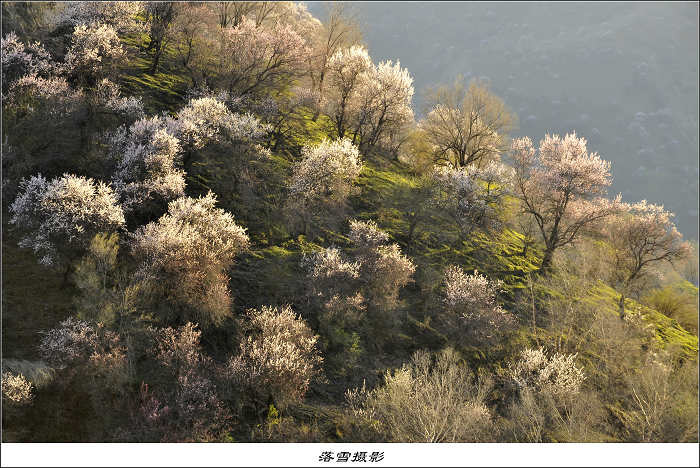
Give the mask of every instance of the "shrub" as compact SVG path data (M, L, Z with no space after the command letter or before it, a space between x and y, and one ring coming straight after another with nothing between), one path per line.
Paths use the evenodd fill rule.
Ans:
M16 405L26 405L32 402L33 396L32 392L33 386L22 374L17 374L7 371L8 372L3 371L2 376L2 395L4 400Z
M288 306L280 308L265 306L260 309L249 311L248 316L250 324L255 330L255 334L244 339L240 346L240 354L230 359L228 366L230 374L235 381L250 392L256 405L266 406L268 398L272 398L277 408L284 409L291 403L302 401L312 377L317 376L322 359L316 349L317 336L313 335L312 330Z
M485 404L486 397L490 390L490 384L485 381L475 381L464 367L460 365L458 355L453 350L447 349L433 358L428 352L419 351L414 354L410 362L398 370L385 372L385 384L371 391L364 389L348 391L346 397L350 410L358 417L378 424L391 442L483 442L493 440L494 436L491 413Z

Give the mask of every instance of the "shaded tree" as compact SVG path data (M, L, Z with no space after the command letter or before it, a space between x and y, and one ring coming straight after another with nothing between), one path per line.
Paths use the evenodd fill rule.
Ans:
M625 296L640 286L650 273L654 264L664 262L673 262L685 258L690 251L690 245L685 242L672 221L673 213L668 212L661 206L647 203L645 200L636 204L622 204L620 213L610 218L604 228L607 239L612 249L612 255L607 257L611 264L611 282L621 292L619 307L620 317L625 318Z

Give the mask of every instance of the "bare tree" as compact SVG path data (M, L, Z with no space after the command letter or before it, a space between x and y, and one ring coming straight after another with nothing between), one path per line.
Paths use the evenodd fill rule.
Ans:
M442 86L428 92L427 97L428 108L427 115L420 125L433 149L433 157L436 162L443 162L458 168L497 158L499 154L507 149L508 134L516 126L516 118L505 105L501 99L490 92L487 85L482 82L472 81L467 89L460 75L452 86Z

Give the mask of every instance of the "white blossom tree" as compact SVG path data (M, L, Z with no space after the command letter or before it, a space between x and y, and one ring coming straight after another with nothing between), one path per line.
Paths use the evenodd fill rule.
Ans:
M144 2L117 1L111 2L104 2L98 1L84 2L65 2L57 12L53 20L55 26L69 26L88 25L96 23L101 23L109 25L115 29L118 33L126 33L136 31L144 27L138 19L138 16L143 13L144 6Z
M351 220L349 237L353 245L350 255L345 255L337 247L330 247L305 257L301 264L307 273L308 295L317 311L318 326L323 332L326 348L332 352L339 352L351 345L350 336L363 322L372 324L379 342L379 329L388 330L394 326L400 290L410 282L415 269L413 262L402 253L398 245L389 243L389 236L372 221Z
M343 207L347 198L351 194L354 182L360 174L362 167L359 150L347 138L334 141L324 140L321 144L312 147L308 146L304 147L301 160L293 166L291 179L289 183L290 203L294 212L301 216L304 227L304 233L308 231L310 223L314 215L325 209L334 211Z
M112 113L128 124L132 124L138 120L145 117L145 112L143 104L140 98L134 96L124 97L118 85L106 78L97 83L92 95L97 105L102 111Z
M427 202L447 214L459 227L465 237L475 229L489 232L499 228L503 217L501 212L504 198L509 192L509 186L511 171L502 164L494 162L489 162L481 168L472 165L462 168L457 168L442 166L436 166L431 173L432 179L431 196Z
M71 45L65 57L64 66L67 76L83 87L92 87L103 78L114 75L116 71L126 60L126 52L115 29L111 25L95 23L90 25L80 24L75 27L71 37Z
M39 42L35 42L26 44L22 43L14 32L8 32L0 41L3 90L3 94L7 93L10 85L18 79L24 76L40 76L44 78L50 77L54 70L55 65L50 54Z
M320 106L324 99L326 92L327 85L325 84L330 72L331 60L339 50L348 49L360 41L361 35L356 21L348 12L343 3L336 3L331 6L327 17L313 28L311 36L312 40L312 53L310 57L309 74L311 81L311 88L317 92L318 101L316 102L314 120L318 117Z
M228 369L233 380L250 392L256 405L267 405L268 398L272 398L276 407L284 409L291 403L302 401L310 382L319 372L322 359L316 347L318 338L300 317L289 307L276 307L264 306L259 309L248 311L248 320L254 330L254 334L245 338L240 344L240 354L230 359Z
M271 128L251 114L239 114L230 111L224 103L216 97L206 96L191 99L185 107L178 112L177 119L167 119L166 124L170 132L179 138L183 151L183 167L189 173L198 151L209 145L216 144L226 147L227 163L234 166L237 172L243 171L243 166L251 159L257 159L267 157L269 153L261 144ZM220 147L218 152L224 152Z
M395 150L399 147L395 143L404 130L412 123L414 118L411 103L414 91L412 78L406 69L402 69L399 62L385 61L375 66L365 48L356 45L346 49L339 49L330 59L328 65L328 91L325 96L324 111L334 123L335 130L339 138L347 137L363 149L373 148L378 145Z
M373 63L367 51L364 47L356 45L346 49L340 49L330 57L328 67L328 92L325 98L325 112L333 121L338 138L344 138L351 123L351 115L357 105L356 103L362 81L360 76L372 69Z
M582 369L575 365L576 354L561 354L557 353L548 357L543 348L533 349L528 349L523 350L520 357L509 369L510 376L520 389L527 389L537 392L547 392L558 398L564 398L579 393L581 385L585 379L585 375Z
M499 338L515 321L513 316L502 308L497 301L497 296L501 291L502 283L498 281L493 281L475 270L473 274L467 274L459 266L449 266L444 272L444 303L446 310L446 324L450 334L460 340L466 339L480 345L490 343Z
M351 220L349 236L355 247L355 255L360 266L360 281L364 286L363 293L366 297L370 306L385 314L395 308L400 289L409 283L415 270L415 266L411 260L402 253L398 244L390 244L388 235L379 229L376 223L372 221L365 221Z
M141 118L128 128L121 127L110 139L110 151L117 160L117 167L112 177L114 185L123 202L125 209L131 211L150 198L157 196L166 201L183 196L185 187L185 173L180 168L180 141L168 131L161 118Z
M76 253L83 253L93 236L99 232L112 232L121 229L125 223L123 211L112 189L102 182L96 182L92 179L67 174L49 182L39 174L20 183L20 193L10 207L11 216L10 223L22 229L26 233L19 243L21 247L31 248L40 259L40 264L51 265L72 260Z
M352 118L353 142L357 144L362 148L372 148L378 146L397 151L404 137L402 135L413 122L414 118L411 102L414 93L413 80L408 71L400 66L400 62L393 63L389 60L380 63L360 76L360 84Z
M514 165L514 179L515 193L522 203L523 211L534 219L546 248L541 265L541 271L546 272L551 268L552 257L556 249L575 242L585 229L591 227L616 211L620 198L611 201L602 197L612 180L610 173L610 163L604 160L596 153L588 153L586 140L573 133L563 137L546 135L540 142L538 153L534 148L530 139L526 137L513 140L511 154Z
M232 265L235 255L248 246L248 238L244 229L235 223L232 215L216 207L216 196L211 192L205 196L195 199L187 197L179 198L169 203L168 212L158 220L140 228L133 234L132 253L135 258L142 260L140 275L152 285L154 303L163 305L160 309L166 321L182 321L195 320L203 326L218 325L231 313L230 308L231 301L226 270Z

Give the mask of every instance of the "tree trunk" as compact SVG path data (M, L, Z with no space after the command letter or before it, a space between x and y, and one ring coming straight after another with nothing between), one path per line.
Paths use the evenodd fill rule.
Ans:
M553 254L553 249L547 248L544 253L544 256L540 268L540 273L546 275L550 273L551 269Z
M151 74L155 74L157 70L162 53L162 49L160 45L156 48L156 49L151 66L149 72Z
M620 319L624 320L625 316L625 298L624 294L621 294L620 297L619 303L618 303Z

